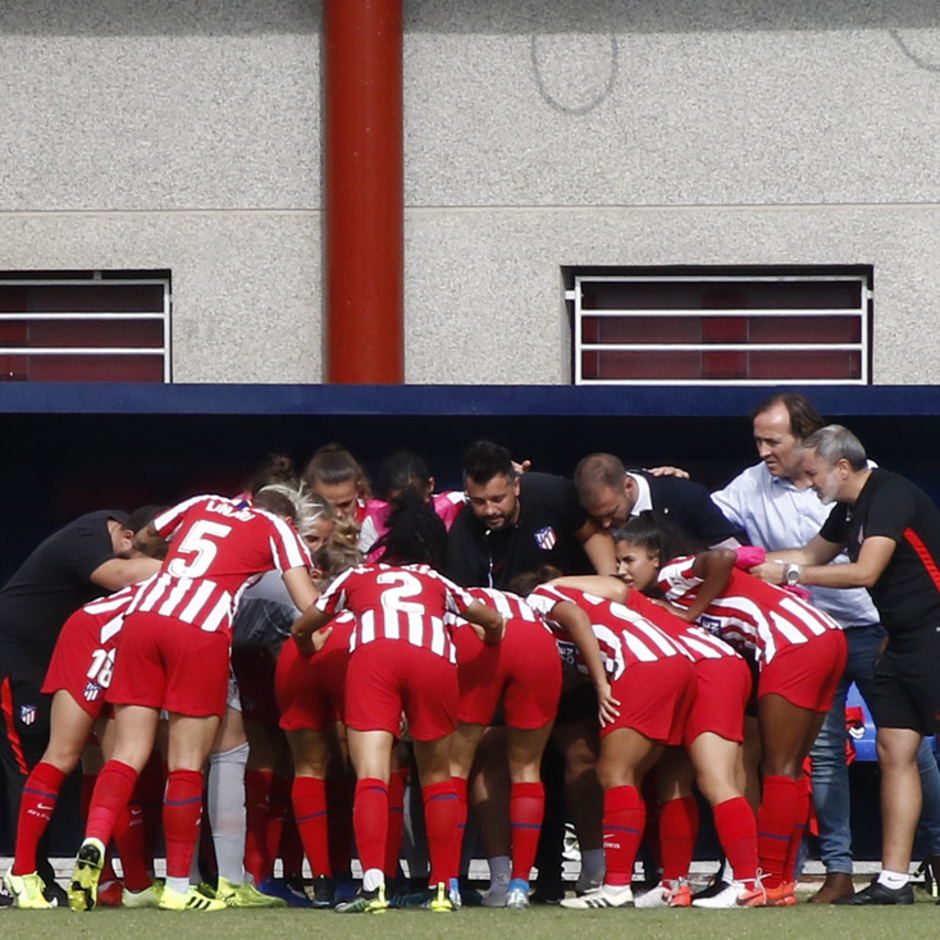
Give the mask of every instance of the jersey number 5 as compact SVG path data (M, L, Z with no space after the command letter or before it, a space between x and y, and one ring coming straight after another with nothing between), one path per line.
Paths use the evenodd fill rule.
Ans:
M169 563L167 570L170 575L179 578L199 578L207 573L218 552L216 541L221 541L233 531L231 526L207 520L200 520L195 523L175 549L177 556Z

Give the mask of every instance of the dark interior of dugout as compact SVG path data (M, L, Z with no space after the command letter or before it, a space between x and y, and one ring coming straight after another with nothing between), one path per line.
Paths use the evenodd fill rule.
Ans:
M720 487L755 458L748 412L775 389L632 389L409 387L318 387L172 386L75 386L0 390L0 425L6 445L0 480L7 497L0 508L0 573L5 581L43 537L80 514L97 508L133 508L144 503L171 502L199 492L237 493L271 452L290 454L300 467L319 446L335 440L350 448L374 479L383 458L401 448L423 456L440 489L460 488L460 456L471 442L484 437L508 446L516 457L532 460L532 468L570 476L579 458L592 451L609 451L622 457L629 466L681 465L708 488ZM940 502L940 390L925 387L800 388L828 419L851 426L878 464L907 475ZM876 859L879 854L877 767L858 762L850 772L856 859ZM53 856L71 855L79 838L77 785L63 798L50 848ZM705 825L698 853L713 858L714 835ZM9 827L0 826L0 856L13 852Z

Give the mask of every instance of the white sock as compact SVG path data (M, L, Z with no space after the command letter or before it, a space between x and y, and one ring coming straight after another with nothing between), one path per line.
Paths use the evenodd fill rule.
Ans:
M733 869L729 861L725 859L722 865L720 876L721 881L728 884L732 884L735 880Z
M905 872L896 872L884 869L878 875L877 882L890 889L897 890L904 887L909 882L909 875Z
M490 874L490 888L508 886L511 876L511 858L508 856L497 856L488 859Z
M365 891L374 891L385 882L384 872L380 869L373 868L364 871L362 886Z
M244 855L246 832L245 786L245 770L250 746L246 743L224 752L212 754L209 759L209 769L207 787L207 806L219 875L236 886L245 883Z
M581 853L581 867L580 880L584 882L600 882L603 880L606 870L604 850L602 849L584 850Z
M185 894L190 889L190 880L187 878L172 878L168 877L167 876L165 886L181 894Z

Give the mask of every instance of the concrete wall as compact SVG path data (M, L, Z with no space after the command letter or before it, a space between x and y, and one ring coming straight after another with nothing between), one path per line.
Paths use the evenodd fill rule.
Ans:
M646 0L405 0L406 379L410 382L569 383L569 334L560 270L565 265L750 264L871 264L875 272L874 380L881 385L940 381L936 278L940 244L940 8L929 0L800 2L692 0L665 5ZM185 382L315 382L321 379L320 5L312 0L228 0L224 5L170 0L154 13L121 1L36 0L26 12L0 11L0 166L0 268L167 267L174 278L174 379Z

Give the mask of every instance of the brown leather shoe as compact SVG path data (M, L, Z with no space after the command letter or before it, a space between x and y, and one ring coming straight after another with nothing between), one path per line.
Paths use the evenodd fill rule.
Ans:
M831 872L826 875L825 880L819 891L809 899L809 903L826 904L831 904L839 899L853 894L855 889L852 874L841 872Z

